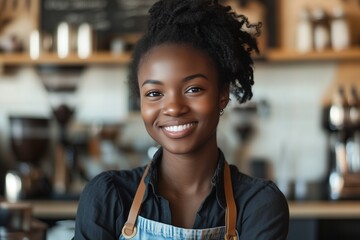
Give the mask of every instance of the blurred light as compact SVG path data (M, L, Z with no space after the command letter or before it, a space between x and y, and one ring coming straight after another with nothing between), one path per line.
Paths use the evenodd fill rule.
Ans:
M70 27L68 23L63 22L59 24L57 30L57 53L60 58L64 58L68 56L70 52Z
M5 195L7 200L11 202L17 201L19 199L22 186L21 178L15 173L11 172L9 172L6 174L5 181Z
M30 35L30 42L29 46L30 56L32 60L38 59L40 55L40 34L38 30L34 30Z
M87 23L84 23L79 26L78 31L77 40L78 56L83 59L88 57L91 55L93 46L92 45L93 41L92 36L92 30L91 26Z

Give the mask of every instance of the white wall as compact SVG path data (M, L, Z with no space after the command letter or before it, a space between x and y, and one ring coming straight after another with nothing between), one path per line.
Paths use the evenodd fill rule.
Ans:
M263 98L269 100L271 111L269 118L261 119L259 126L259 134L254 142L252 151L254 155L263 155L268 156L274 165L278 175L287 173L294 178L304 178L308 180L317 180L323 176L327 162L326 155L326 139L324 131L321 128L321 107L322 99L328 87L334 79L336 74L336 65L332 63L314 63L292 64L257 64L255 72L255 77L254 98Z

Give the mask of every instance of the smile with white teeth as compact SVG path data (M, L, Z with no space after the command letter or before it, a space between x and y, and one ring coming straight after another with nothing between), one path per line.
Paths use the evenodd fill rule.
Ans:
M170 126L164 127L166 131L173 132L180 132L185 130L193 126L195 124L191 123L189 123L187 124L180 125Z

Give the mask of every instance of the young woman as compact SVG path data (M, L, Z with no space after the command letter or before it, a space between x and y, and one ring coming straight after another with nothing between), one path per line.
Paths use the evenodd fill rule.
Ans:
M130 171L113 171L105 172L94 178L86 187L81 196L76 221L75 239L229 239L258 240L287 239L289 215L287 202L283 195L271 181L252 178L243 174L233 165L229 166L217 144L216 132L219 119L228 103L231 92L241 104L252 97L253 73L251 52L258 51L255 34L259 33L259 24L251 25L245 16L238 16L229 8L209 0L159 0L150 10L149 28L135 49L130 79L140 95L141 113L147 132L161 147L147 167L140 167Z

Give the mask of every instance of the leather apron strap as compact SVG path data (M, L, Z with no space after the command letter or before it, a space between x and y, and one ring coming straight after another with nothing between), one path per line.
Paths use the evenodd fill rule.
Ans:
M237 240L236 226L236 222L237 214L236 205L234 199L232 185L230 167L225 160L224 171L224 184L226 204L227 204L225 220L226 227L225 240ZM130 239L136 235L136 223L138 215L140 211L142 202L146 187L144 180L149 168L151 164L151 160L145 170L135 195L128 217L127 221L124 226L122 230L122 234L125 239Z
M138 215L140 211L143 198L144 194L146 190L146 186L144 180L150 167L152 161L150 161L147 166L143 174L140 182L138 187L133 201L130 210L127 221L122 229L122 234L126 239L130 239L136 235L136 223Z
M224 171L224 186L226 202L227 205L226 212L225 220L226 228L225 240L237 240L236 225L237 211L233 193L230 168L227 162L225 160Z

